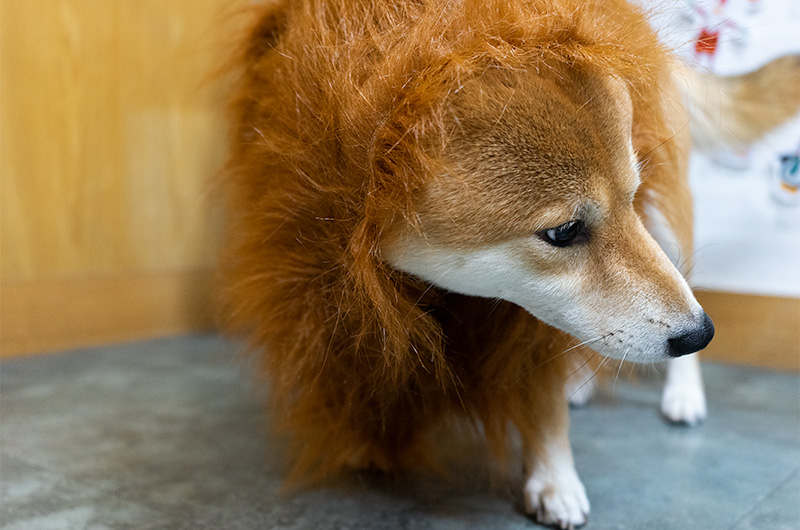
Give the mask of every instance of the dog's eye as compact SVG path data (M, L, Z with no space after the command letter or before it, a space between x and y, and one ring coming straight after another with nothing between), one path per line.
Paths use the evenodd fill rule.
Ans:
M559 247L564 247L587 240L587 233L585 225L582 220L573 220L556 227L544 230L537 234L540 238L552 245Z

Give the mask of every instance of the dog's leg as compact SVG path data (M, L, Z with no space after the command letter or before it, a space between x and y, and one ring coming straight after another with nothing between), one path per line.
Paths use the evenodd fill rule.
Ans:
M662 396L661 411L670 422L692 425L698 424L707 416L706 401L700 368L698 354L693 354L674 359L669 362L666 381Z
M706 400L701 373L698 353L671 359L668 363L668 371L662 396L661 407L662 414L671 422L695 425L705 419L707 412ZM667 220L655 206L648 205L645 210L648 230L674 264L680 269L681 265L686 266L690 261L692 249L690 244L683 243L671 229Z
M526 479L523 490L525 512L540 523L568 528L585 524L589 510L589 503L585 489L576 471L568 436L569 426L569 405L565 397L564 381L573 369L567 355L577 353L577 348L569 349L574 340L542 323L517 306L505 302L498 304L489 300L467 299L451 306L458 313L452 324L475 333L464 334L465 344L453 344L458 349L477 347L473 355L465 356L464 363L475 362L461 380L467 383L465 394L472 396L490 446L497 455L505 459L512 456L510 449L514 444L508 428L515 426L522 444L522 458ZM466 311L472 304L475 311Z
M559 429L553 431L534 448L530 447L526 448L527 455L526 462L527 477L524 489L525 511L535 518L537 522L562 528L570 528L585 524L590 510L590 504L584 487L577 473L574 463L565 420Z

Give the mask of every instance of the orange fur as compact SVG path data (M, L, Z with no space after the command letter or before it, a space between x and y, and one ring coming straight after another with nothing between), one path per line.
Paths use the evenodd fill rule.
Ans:
M561 355L571 339L510 304L448 293L393 269L383 261L378 243L392 222L418 224L415 197L424 184L441 171L452 128L448 119L452 98L462 85L491 71L529 71L568 84L577 70L619 79L627 88L633 103L633 147L644 165L642 193L652 194L684 240L692 238L688 189L674 181L686 171L682 145L674 139L676 124L668 121L659 86L665 84L669 58L640 12L622 1L544 0L457 1L301 0L271 3L260 11L236 61L241 73L232 104L233 123L231 157L224 177L229 213L228 243L222 261L228 327L247 333L269 379L273 417L293 438L294 478L318 479L352 466L397 469L425 462L430 453L426 432L450 414L464 414L480 421L497 456L505 456L512 424L535 451L543 429L568 424L562 388L568 369Z

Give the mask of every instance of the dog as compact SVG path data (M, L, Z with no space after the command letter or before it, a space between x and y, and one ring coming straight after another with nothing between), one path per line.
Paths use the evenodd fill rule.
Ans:
M693 149L710 153L750 145L797 113L800 97L800 71L798 67L800 60L797 56L785 56L770 62L758 70L744 75L720 77L701 71L691 70L681 64L674 64L674 80L688 111ZM697 354L669 360L666 382L662 394L661 411L664 417L672 423L693 426L705 420L707 412L705 395ZM575 356L573 372L567 381L566 392L570 403L578 407L586 405L595 392L598 373L604 373L594 360ZM685 272L691 268L686 255L687 243L674 241L674 236L662 229L670 225L658 219L658 210L651 209L648 217L652 220L648 228L673 262Z
M691 198L686 177L690 142L687 99L710 83L683 68L660 43L640 9L622 0L400 0L285 0L259 6L234 62L239 73L230 105L232 120L230 156L223 178L228 216L226 243L221 259L225 321L229 329L245 333L267 378L275 427L292 437L290 481L316 481L349 469L399 470L435 464L430 432L456 415L478 422L495 459L513 460L512 439L520 439L526 476L523 491L525 511L539 523L565 528L584 524L591 506L574 464L569 441L565 384L574 368L573 355L586 348L612 358L638 362L671 361L665 396L667 416L692 423L702 418L705 404L696 356L711 340L715 330L676 264L687 266L693 250Z

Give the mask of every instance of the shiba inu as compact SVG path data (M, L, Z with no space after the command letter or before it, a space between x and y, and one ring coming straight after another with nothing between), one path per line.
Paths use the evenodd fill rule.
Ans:
M705 414L699 370L692 354L709 344L715 330L678 268L692 253L691 199L686 179L689 134L686 94L708 84L682 69L658 41L642 13L624 1L468 1L297 0L262 5L236 59L240 74L232 104L231 156L224 178L230 224L221 269L225 287L225 314L231 329L245 331L267 377L275 426L292 436L293 479L316 480L346 469L375 468L388 471L430 464L434 454L429 432L452 416L466 416L479 423L497 459L511 459L510 438L521 438L526 478L523 493L527 512L541 523L567 527L583 524L590 510L587 495L575 469L568 438L568 410L564 387L573 368L572 353L587 348L613 358L642 362L675 360L666 413L678 421L695 422Z

